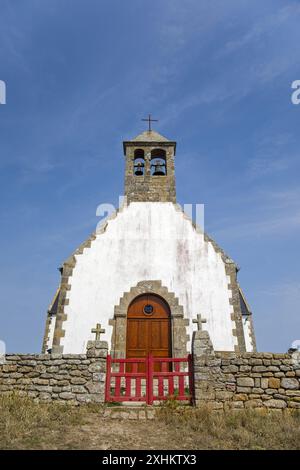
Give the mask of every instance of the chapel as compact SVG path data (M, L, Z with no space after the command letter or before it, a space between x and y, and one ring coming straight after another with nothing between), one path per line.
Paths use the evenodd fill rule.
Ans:
M152 129L149 120L149 129L131 140L123 141L125 161L125 193L122 205L101 224L93 234L66 259L61 268L60 284L48 309L43 344L43 353L85 354L88 340L94 339L94 332L108 342L110 355L117 358L139 358L151 353L155 357L185 357L191 350L191 340L193 332L196 328L208 331L214 350L243 352L256 350L255 338L251 311L237 280L238 266L183 210L176 200L175 162L176 142L168 139Z

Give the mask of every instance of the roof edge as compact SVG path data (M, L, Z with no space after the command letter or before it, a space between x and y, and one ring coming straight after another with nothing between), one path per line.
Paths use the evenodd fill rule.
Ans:
M123 147L124 157L126 154L126 147L174 147L174 156L176 153L177 142L175 141L123 141Z

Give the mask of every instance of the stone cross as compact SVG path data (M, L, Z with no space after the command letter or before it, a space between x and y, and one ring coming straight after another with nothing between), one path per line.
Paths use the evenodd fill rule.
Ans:
M95 334L95 339L96 341L100 340L100 335L103 333L105 333L105 329L101 328L101 324L96 323L96 328L92 328L91 332L94 334Z
M202 331L202 323L206 323L207 321L206 319L201 317L201 314L198 314L196 319L193 319L192 322L197 324L197 329L198 331Z

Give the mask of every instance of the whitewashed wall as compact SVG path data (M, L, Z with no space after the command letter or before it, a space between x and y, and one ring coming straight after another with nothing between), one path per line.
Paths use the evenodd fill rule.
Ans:
M112 329L108 322L113 317L115 304L119 304L120 298L140 281L147 280L158 280L179 298L179 303L183 306L185 316L191 319L200 313L208 319L205 328L209 331L215 350L233 350L237 340L232 335L232 330L235 326L232 321L230 315L233 310L229 302L231 294L227 287L230 282L225 273L225 267L220 255L216 253L211 243L204 241L203 235L195 230L192 224L173 203L137 202L131 204L118 213L117 217L109 221L105 232L98 235L89 248L85 248L82 255L76 255L76 264L70 279L71 289L68 293L69 303L65 308L67 319L63 325L65 336L61 342L65 353L85 353L87 340L92 339L91 328L100 323L106 330L106 334L101 337L110 343ZM195 325L190 324L190 335Z
M49 329L48 340L46 343L46 350L51 348L51 347L53 340L55 327L56 315L51 315L49 318Z
M250 320L247 316L243 316L242 322L243 324L243 328L245 341L246 351L248 352L252 352L253 350L253 346L251 336L251 325Z

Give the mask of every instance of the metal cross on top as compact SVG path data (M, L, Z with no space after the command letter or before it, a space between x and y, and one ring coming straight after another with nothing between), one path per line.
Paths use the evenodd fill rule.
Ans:
M152 119L151 117L151 113L150 115L149 113L148 118L143 118L142 121L147 121L148 123L149 129L149 133L152 129L151 128L151 122L158 122L158 120L156 119Z
M201 314L198 314L196 319L191 320L198 325L197 326L198 331L202 331L202 323L206 323L207 321L206 319L201 317Z
M100 340L100 335L103 333L105 333L105 329L101 328L101 324L96 323L96 328L94 328L90 331L94 334L95 334L95 339L96 341Z

